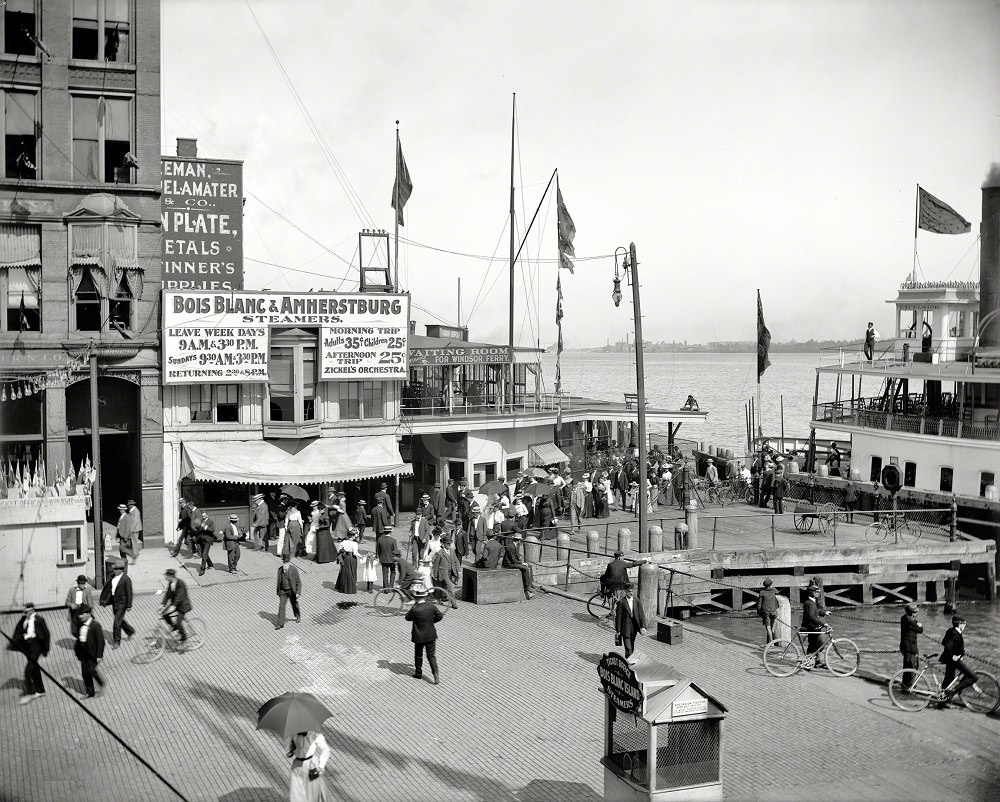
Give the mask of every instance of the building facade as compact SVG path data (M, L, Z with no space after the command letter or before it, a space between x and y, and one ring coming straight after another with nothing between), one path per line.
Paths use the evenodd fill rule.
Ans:
M90 0L8 0L0 12L0 114L3 174L0 178L0 462L37 469L43 463L49 476L78 467L91 453L90 358L96 354L103 521L115 522L117 505L134 498L142 509L146 535L159 533L162 516L162 421L159 367L160 207L160 3L155 0Z

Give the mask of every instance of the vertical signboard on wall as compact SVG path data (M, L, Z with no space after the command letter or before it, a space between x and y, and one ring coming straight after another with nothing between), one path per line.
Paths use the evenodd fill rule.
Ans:
M173 157L161 157L162 285L163 289L182 290L232 291L243 290L243 256L242 249L243 213L242 162L236 161Z

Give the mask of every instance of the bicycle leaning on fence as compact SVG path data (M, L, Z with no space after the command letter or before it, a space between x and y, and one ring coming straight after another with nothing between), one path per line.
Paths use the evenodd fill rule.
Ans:
M184 642L180 638L180 634L159 617L156 627L136 638L136 651L133 662L144 664L154 662L160 659L168 648L180 652L193 651L201 648L205 642L206 625L203 619L195 617L185 617L183 624L186 636ZM169 613L165 615L177 615Z
M895 673L889 681L889 696L895 706L905 711L914 712L922 710L932 703L938 704L950 701L954 695L952 691L959 683L962 675L958 674L948 688L943 688L934 667L935 654L925 654L923 667L918 669L906 668ZM975 712L988 714L1000 708L1000 683L994 675L983 671L976 671L976 684L962 689L957 696L965 707Z
M609 623L614 626L618 603L622 596L622 591L602 589L592 594L587 603L587 610L590 615L602 623Z
M777 639L770 641L764 649L763 658L764 667L771 674L778 677L788 677L801 669L810 670L817 666L817 658L821 658L826 667L833 673L839 676L850 676L856 672L860 663L860 652L856 644L850 639L832 637L832 627L825 627L817 632L794 629L793 640ZM803 636L813 634L826 635L826 641L814 652L808 652Z
M915 542L922 536L922 530L918 522L907 519L905 512L901 511L880 512L880 519L868 525L865 530L865 537L868 542L876 544L885 542L891 535L896 542L910 543Z

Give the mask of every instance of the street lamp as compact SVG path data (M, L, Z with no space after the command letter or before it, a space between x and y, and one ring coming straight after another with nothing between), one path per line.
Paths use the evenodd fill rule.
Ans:
M615 250L615 276L613 280L612 298L617 308L622 298L620 285L623 276L631 284L634 310L634 331L636 362L636 374L639 442L638 453L639 468L638 485L638 508L639 552L644 553L648 552L647 510L647 451L645 417L645 408L646 404L644 386L643 346L638 268L635 243L631 243L627 251L623 246ZM619 254L621 254L621 273L619 273Z

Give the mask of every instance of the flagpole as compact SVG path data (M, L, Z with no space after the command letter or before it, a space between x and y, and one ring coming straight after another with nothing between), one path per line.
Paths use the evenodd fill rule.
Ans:
M396 150L394 157L396 176L394 184L394 291L400 292L398 264L398 245L399 213L399 155L401 147L399 133L399 120L396 120Z
M514 404L514 368L515 364L514 349L514 303L515 281L515 190L514 186L515 154L516 95L513 92L512 108L511 141L510 184L509 219L510 230L509 243L509 346L510 350L508 380L508 396L511 411Z
M911 274L911 280L915 282L916 280L917 260L917 242L919 219L920 193L920 188L918 182L916 190L915 210L914 229L913 267Z
M763 437L762 433L761 392L761 372L759 363L760 357L759 348L760 350L760 334L758 331L758 338L757 348L758 354L757 377L757 397L756 401L757 417L757 437ZM759 318L761 306L760 292L758 288L757 293L757 299L758 303L755 317Z

